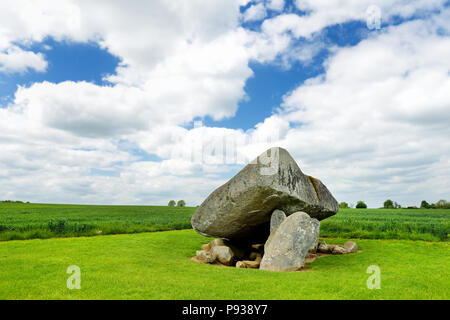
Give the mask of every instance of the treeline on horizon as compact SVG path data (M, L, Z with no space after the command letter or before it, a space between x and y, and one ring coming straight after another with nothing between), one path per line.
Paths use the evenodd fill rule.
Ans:
M391 199L387 199L383 204L383 208L382 206L381 209L420 209L418 208L425 209L450 209L450 202L443 199L440 200L435 203L429 203L425 200L421 201L420 207L415 206L411 206L403 207L399 204ZM352 204L348 204L347 202L339 202L339 208L346 209L352 208L363 209L367 209L367 204L363 201L358 201L356 205ZM169 207L185 207L187 203L183 200L176 201L174 200L170 200L168 204ZM29 200L26 202L18 200L1 200L0 203L25 204L30 204Z
M421 209L450 209L450 202L442 199L434 203L429 204L426 200L422 200L420 206ZM381 209L399 209L403 208L410 209L420 209L416 206L411 206L403 207L399 204L391 199L387 199L383 204L383 208L382 206ZM362 201L358 201L355 208L359 209L363 209L367 208L366 202ZM353 208L354 206L353 204L349 204L346 202L339 202L339 208Z

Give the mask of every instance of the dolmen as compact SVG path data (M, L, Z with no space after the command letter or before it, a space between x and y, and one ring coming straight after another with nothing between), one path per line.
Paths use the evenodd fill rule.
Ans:
M250 163L226 183L212 192L196 210L191 219L192 228L202 235L215 238L198 251L194 259L201 262L218 264L243 268L256 268L273 271L297 271L303 267L305 259L308 255L349 253L357 251L356 243L350 241L343 246L335 245L328 245L324 242L319 242L320 221L336 214L339 208L336 200L320 180L304 174L286 149L276 147L267 150Z

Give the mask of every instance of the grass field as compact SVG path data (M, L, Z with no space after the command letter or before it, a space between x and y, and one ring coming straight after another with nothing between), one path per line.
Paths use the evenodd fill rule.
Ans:
M133 233L183 229L191 228L190 217L196 208L181 207L135 206L99 206L77 205L0 203L0 241L7 240L77 236L85 236L94 235L101 230L103 235L108 234Z
M103 235L110 234L134 233L191 228L190 217L197 208L191 207L180 208L175 207L141 206L97 206L75 205L30 204L0 203L0 240L7 240L94 235L101 230ZM404 239L434 241L448 241L450 230L450 209L437 210L417 209L341 209L338 214L321 222L321 236L374 239Z
M208 265L195 262L189 259L206 239L190 230L123 235L0 242L0 299L450 299L450 255L448 243L401 240L357 240L361 252L347 255L322 257L311 263L309 271L284 273ZM69 265L78 265L81 270L81 290L69 290L66 286L68 275L66 271ZM365 271L370 264L379 266L381 273L381 289L368 290L366 283L369 276ZM345 239L326 239L332 243L343 243Z
M356 240L362 252L348 255L323 257L308 265L309 271L289 273L276 273L257 270L220 267L196 263L190 259L207 239L190 230L159 232L147 232L190 228L190 217L196 208L178 208L147 206L96 206L29 204L0 204L0 240L13 240L0 242L0 299L450 299L450 250L448 241L450 210L422 210L346 209L321 223L321 234L330 243L343 243L346 238L365 238L370 240ZM83 284L80 290L70 290L66 287L67 269L71 265L80 266ZM369 275L365 271L369 265L378 265L381 271L382 286L380 290L369 290L365 284ZM100 229L103 236L85 237L96 234ZM12 239L53 238L16 241ZM122 233L140 233L115 235Z
M321 234L327 236L333 236L353 238L376 239L403 239L433 241L449 241L450 225L450 209L444 209L435 210L429 209L341 209L336 215L321 221Z

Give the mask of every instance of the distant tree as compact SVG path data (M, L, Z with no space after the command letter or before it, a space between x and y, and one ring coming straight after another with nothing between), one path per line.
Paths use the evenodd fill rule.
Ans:
M440 209L442 208L446 208L450 207L450 204L445 200L442 199L437 202L436 203L436 208Z
M177 203L177 207L185 207L186 204L184 200L179 200Z
M359 209L364 208L364 209L368 207L367 206L363 201L358 201L356 205L356 209L357 208Z
M394 204L392 200L389 199L385 201L383 205L384 208L386 209L390 209L394 208Z
M422 201L420 207L421 208L429 209L431 207L429 203L427 201L423 200Z
M174 207L176 204L175 200L170 200L168 204L169 207Z
M340 202L342 203L339 203L339 208L349 208L349 207L348 203L344 202Z

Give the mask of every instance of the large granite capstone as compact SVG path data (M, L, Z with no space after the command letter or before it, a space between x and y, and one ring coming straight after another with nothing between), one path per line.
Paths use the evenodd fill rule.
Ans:
M255 241L260 240L264 241L269 237L271 213L276 209L282 210L287 216L298 211L306 212L310 217L321 220L333 215L338 211L338 203L321 181L308 175L303 174L295 161L286 150L278 147L269 149L245 167L229 181L211 193L195 212L191 219L192 227L202 235L240 241L247 240Z

